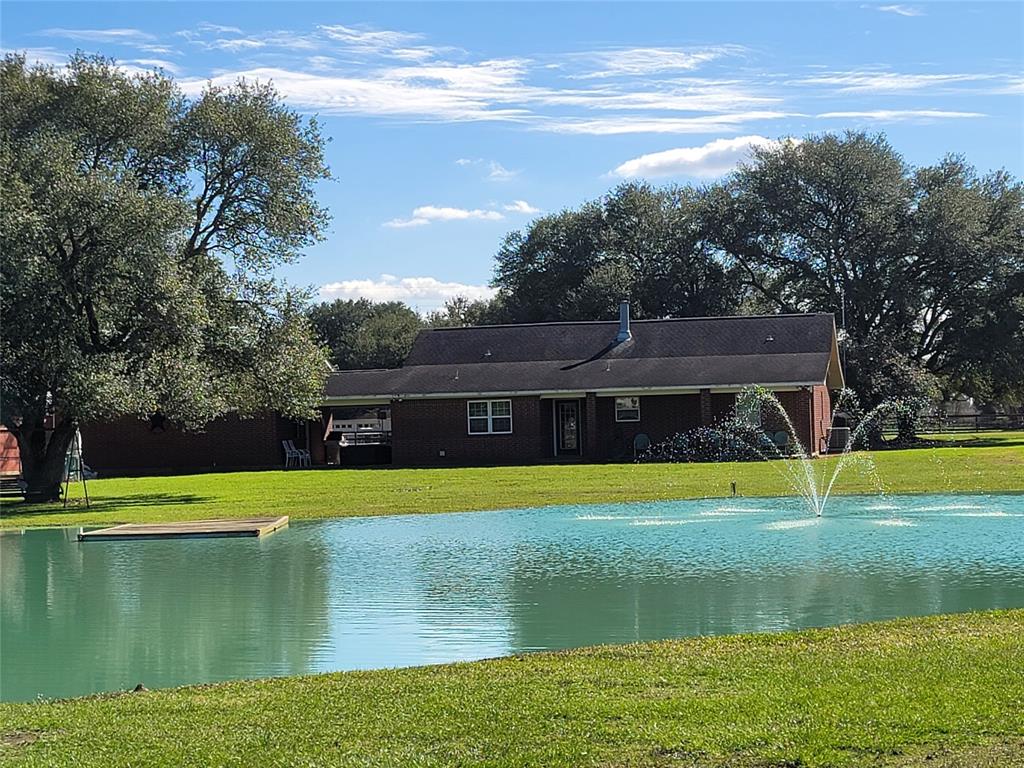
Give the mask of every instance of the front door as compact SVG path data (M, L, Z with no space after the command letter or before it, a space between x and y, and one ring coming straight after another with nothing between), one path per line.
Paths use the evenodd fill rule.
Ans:
M581 436L579 412L579 400L560 400L555 402L555 438L556 455L561 456L580 455Z

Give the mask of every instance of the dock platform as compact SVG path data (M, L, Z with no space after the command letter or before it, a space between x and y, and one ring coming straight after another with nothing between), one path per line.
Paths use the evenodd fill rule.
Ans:
M124 524L102 529L83 531L78 534L78 541L143 540L182 538L248 537L258 537L280 529L288 524L288 516L235 519L223 519L152 524Z

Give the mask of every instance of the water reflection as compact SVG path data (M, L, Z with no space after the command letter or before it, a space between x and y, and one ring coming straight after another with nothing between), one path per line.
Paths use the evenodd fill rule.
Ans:
M808 519L786 501L690 502L363 519L300 523L262 540L236 539L77 543L73 531L36 531L0 537L0 696L7 700L78 694L129 687L140 681L152 687L235 678L418 664L485 657L515 652L694 635L797 628L908 615L1024 605L1024 496L890 498L883 504L864 498L836 499L826 518Z
M0 696L6 700L31 698L37 695L62 696L131 687L142 680L148 688L254 676L298 674L307 670L329 630L324 600L327 593L328 553L314 541L295 549L283 538L78 543L75 530L33 531L0 537L0 650Z

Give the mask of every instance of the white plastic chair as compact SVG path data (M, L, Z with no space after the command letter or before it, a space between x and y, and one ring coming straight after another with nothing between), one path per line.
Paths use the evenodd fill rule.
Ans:
M284 442L287 444L286 451L290 451L295 460L297 465L307 467L311 466L311 455L309 451L305 449L297 448L292 440L288 440ZM287 465L287 458L286 460L286 467Z
M299 459L297 449L290 445L291 441L285 440L281 440L282 446L285 453L285 467L287 468L293 465L293 464L298 465Z

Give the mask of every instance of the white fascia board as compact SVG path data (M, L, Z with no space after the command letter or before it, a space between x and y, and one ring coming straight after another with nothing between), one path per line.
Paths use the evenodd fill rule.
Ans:
M322 405L372 405L387 404L393 401L418 400L513 397L538 397L542 399L583 398L588 392L577 390L506 390L502 391L474 391L433 393L402 393L327 397L322 400ZM658 395L698 393L703 389L708 389L713 393L736 393L753 385L746 383L724 383L698 386L672 387L638 387L588 390L599 397L616 397L636 395ZM823 385L824 381L760 383L755 385L773 391L794 391L802 388Z

